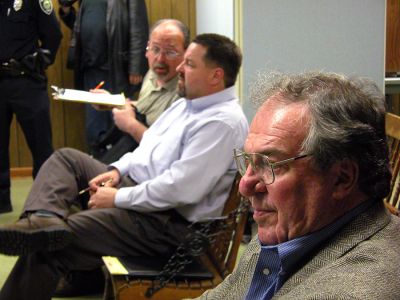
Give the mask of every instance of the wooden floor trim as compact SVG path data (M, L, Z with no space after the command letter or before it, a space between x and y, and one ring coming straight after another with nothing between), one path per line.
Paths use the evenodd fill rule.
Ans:
M32 175L32 167L20 167L16 168L11 168L10 171L11 178L24 177L31 177Z

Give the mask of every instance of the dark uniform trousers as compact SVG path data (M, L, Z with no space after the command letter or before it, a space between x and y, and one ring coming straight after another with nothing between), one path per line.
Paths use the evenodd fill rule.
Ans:
M44 299L50 299L62 274L71 270L89 270L102 265L101 257L105 255L118 256L132 256L139 255L162 256L171 255L180 242L186 235L188 222L174 210L150 213L140 213L136 211L116 208L96 209L85 210L89 198L87 194L77 197L78 191L86 187L89 180L99 174L108 170L106 165L77 150L65 148L57 151L47 160L40 170L26 201L24 208L24 213L41 209L51 211L63 217L72 230L75 236L73 242L62 250L53 252L38 252L19 257L11 273L0 292L0 300ZM136 184L128 177L123 177L120 187L132 186ZM73 205L84 209L80 211L70 214Z
M9 149L10 127L14 112L21 127L33 158L33 176L36 175L40 167L53 151L51 129L49 106L49 101L47 91L47 82L36 80L28 76L0 76L0 201L8 201L10 196L10 169Z

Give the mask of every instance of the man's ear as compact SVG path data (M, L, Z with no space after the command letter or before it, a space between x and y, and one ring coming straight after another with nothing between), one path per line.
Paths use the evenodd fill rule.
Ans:
M218 67L213 70L212 75L211 81L213 85L217 85L221 83L221 81L224 85L224 70L222 68Z
M149 51L147 50L150 46L148 45L150 45L150 41L147 41L146 51L145 54L146 58L148 58Z
M341 161L334 164L335 171L337 172L336 176L336 180L334 188L333 197L336 199L343 199L349 195L357 188L359 175L359 169L358 164L354 161L347 158Z

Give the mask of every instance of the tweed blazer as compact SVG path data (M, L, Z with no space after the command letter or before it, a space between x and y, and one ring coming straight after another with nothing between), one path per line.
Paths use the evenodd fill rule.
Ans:
M391 215L387 212L382 203L377 203L346 225L330 239L315 250L306 260L301 262L296 271L287 280L273 298L281 300L286 299L380 299L400 299L399 289L400 285L400 218ZM254 238L247 247L234 271L217 287L204 293L198 300L226 300L244 299L249 288L258 258L260 250L259 242Z

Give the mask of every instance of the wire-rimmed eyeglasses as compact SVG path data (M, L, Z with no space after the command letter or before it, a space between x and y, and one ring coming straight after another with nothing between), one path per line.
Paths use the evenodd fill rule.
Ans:
M279 166L287 164L291 162L312 155L310 154L305 154L286 159L281 161L275 162L271 162L268 156L263 154L257 153L247 153L238 149L234 149L234 158L239 172L241 176L244 176L249 166L250 165L254 173L261 178L263 182L267 185L272 184L275 180L275 174L274 169Z
M158 56L159 55L164 54L166 59L169 60L173 60L182 55L178 52L174 50L166 50L154 45L152 46L148 46L146 47L146 51L148 51L152 52L154 56Z

